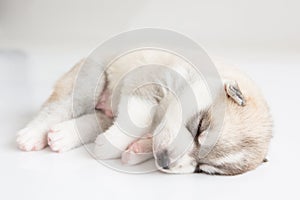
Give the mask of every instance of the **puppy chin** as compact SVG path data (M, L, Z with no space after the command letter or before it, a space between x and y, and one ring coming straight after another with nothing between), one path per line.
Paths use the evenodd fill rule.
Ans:
M170 165L168 169L165 169L157 165L158 169L163 172L171 174L185 174L194 173L197 166L197 163L194 158L190 157L189 155L185 154L180 158L172 163Z
M176 166L172 168L168 169L159 168L159 170L165 173L172 174L187 174L194 173L195 171L195 167L191 165L187 166L178 165L180 166Z

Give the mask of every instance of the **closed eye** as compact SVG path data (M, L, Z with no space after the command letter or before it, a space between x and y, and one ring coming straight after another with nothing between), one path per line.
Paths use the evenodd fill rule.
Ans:
M188 123L187 128L192 135L194 139L196 145L199 145L199 143L198 139L202 132L203 132L209 128L211 121L211 119L209 111L201 111L201 112L195 115L190 119Z
M202 126L203 119L202 117L198 125L196 133L194 137L194 141L197 146L200 146L198 139L200 135L202 132L201 126Z
M202 173L203 172L200 168L200 163L198 163L195 168L194 173Z

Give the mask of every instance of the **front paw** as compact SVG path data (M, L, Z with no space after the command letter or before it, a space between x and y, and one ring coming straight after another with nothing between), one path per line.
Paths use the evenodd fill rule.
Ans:
M20 149L24 151L37 151L43 149L47 146L47 131L41 128L34 128L26 127L18 132L16 141L19 149Z
M69 120L71 121L68 121L57 124L50 129L48 133L48 144L52 151L59 152L59 153L67 151L80 145L81 143L80 138L76 131L75 126L74 120Z
M124 164L131 165L135 165L146 161L153 157L152 148L152 137L147 135L147 137L146 138L138 139L128 146L127 150L122 153L122 163Z

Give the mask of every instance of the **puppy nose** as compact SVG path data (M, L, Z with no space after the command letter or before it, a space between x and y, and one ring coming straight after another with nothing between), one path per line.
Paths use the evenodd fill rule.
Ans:
M158 165L164 169L169 169L170 159L169 159L167 150L163 150L162 152L158 152L156 156L156 161Z

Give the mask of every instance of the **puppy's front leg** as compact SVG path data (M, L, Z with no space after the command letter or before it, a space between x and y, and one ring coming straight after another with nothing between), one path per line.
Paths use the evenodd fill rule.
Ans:
M123 96L120 101L120 103L118 106L118 113L115 119L114 123L107 131L102 134L98 136L95 142L95 148L94 152L97 159L107 159L120 158L123 151L125 151L129 144L147 133L149 133L154 113L153 109L155 109L156 103L145 98L137 96Z

